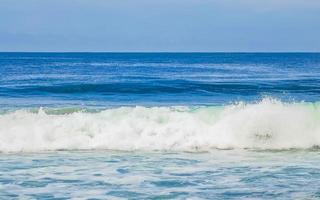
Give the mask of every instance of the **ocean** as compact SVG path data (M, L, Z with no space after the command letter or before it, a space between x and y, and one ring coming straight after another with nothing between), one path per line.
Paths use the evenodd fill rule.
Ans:
M0 53L0 199L320 199L320 53Z

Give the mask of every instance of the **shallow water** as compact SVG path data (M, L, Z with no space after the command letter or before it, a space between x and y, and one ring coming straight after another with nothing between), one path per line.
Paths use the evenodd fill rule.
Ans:
M166 152L138 152L94 151L65 151L41 153L30 153L0 154L0 198L5 199L13 198L20 199L34 198L39 199L61 199L89 197L93 199L313 199L320 198L320 189L319 185L320 175L320 151L301 151L296 150L284 151L222 150L214 150L206 153Z

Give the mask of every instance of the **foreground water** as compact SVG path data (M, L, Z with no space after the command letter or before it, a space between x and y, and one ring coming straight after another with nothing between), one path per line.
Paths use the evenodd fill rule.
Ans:
M0 198L5 199L15 198L20 199L81 199L85 198L98 199L315 199L320 198L319 182L320 178L320 151L301 151L296 150L286 151L263 151L217 150L205 153L159 152L130 152L96 151L53 152L45 153L4 154L0 155Z
M205 53L138 54L118 53L0 53L0 199L279 199L320 199L319 149L320 145L320 53L269 54Z

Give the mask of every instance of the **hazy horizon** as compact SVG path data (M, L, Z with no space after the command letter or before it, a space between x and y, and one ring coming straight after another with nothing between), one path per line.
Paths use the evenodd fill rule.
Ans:
M107 1L93 0L74 0L70 1L34 0L27 1L11 0L0 0L0 52L7 52L320 52L320 26L317 25L320 18L320 1L286 0L279 1L273 0L266 1L248 0L231 1L207 0L188 0L184 1L178 0L151 1L143 0L130 1L126 0L111 0Z

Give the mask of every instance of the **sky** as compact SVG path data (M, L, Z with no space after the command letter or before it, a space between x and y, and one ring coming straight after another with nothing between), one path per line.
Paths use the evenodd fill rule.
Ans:
M0 51L25 51L48 52L52 51L65 52L196 52L320 52L320 0L0 0Z

